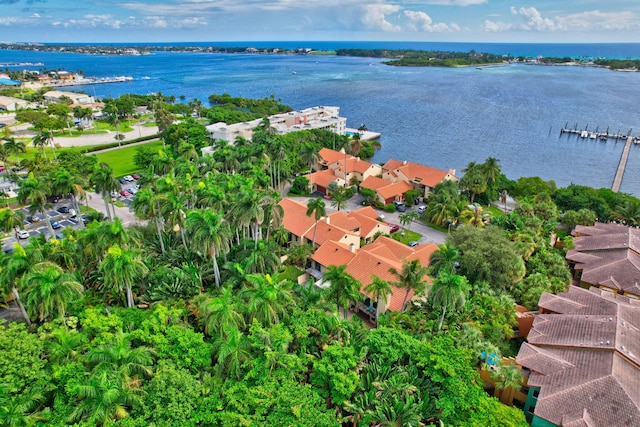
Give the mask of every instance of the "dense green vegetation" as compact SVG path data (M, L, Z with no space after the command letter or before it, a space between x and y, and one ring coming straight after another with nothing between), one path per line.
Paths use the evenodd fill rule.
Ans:
M594 222L593 209L611 208L603 214L629 224L640 219L633 209L635 197L579 188L555 189L555 185L534 179L512 182L502 175L497 159L468 165L461 183L445 182L436 188L423 218L452 232L449 241L433 254L428 269L415 260L392 270L393 283L375 278L367 290L376 300L383 299L392 283L404 294L403 311L383 315L373 330L356 317L349 319L348 306L361 299L360 283L345 272L345 266L331 266L326 273L332 284L325 290L297 284L296 275L306 267L311 253L310 245L288 247L289 234L281 225L282 212L277 203L288 181L315 162L321 147L344 148L355 155L363 149L361 141L313 130L275 136L266 119L259 125L251 142L238 138L234 144L210 140L202 122L191 115L174 124L170 103L154 101L155 116L166 121L162 144L137 147L133 160L143 179L131 207L147 225L125 228L112 211L110 192L119 188L111 165L70 150L60 151L55 158L38 155L26 164L31 174L23 180L18 198L32 213L47 210L49 194L69 194L76 207L91 187L104 198L106 217L64 232L64 239L31 238L26 246L0 256L0 281L3 300L16 306L25 320L0 330L0 421L5 425L219 426L252 425L368 425L526 426L523 412L503 405L484 391L478 374L482 352L514 356L518 343L511 340L515 319L514 301L534 308L542 291L558 292L566 289L569 279L562 252L548 244L559 220L559 209L576 209L571 224ZM487 217L480 203L496 199L504 188L518 194L519 204L511 214ZM10 208L1 208L0 225L7 233L22 225L22 216ZM5 153L19 163L20 143L9 136L4 142ZM326 207L320 198L309 203L307 215L319 218ZM200 148L210 144L216 148L212 156L200 157ZM411 291L427 297L412 301L407 297Z
M388 65L405 66L426 66L449 67L503 63L503 57L500 55L496 55L485 53L478 53L471 51L467 53L459 52L428 51L416 50L352 49L338 49L335 53L339 56L355 56L364 57L387 58L394 59L383 63Z

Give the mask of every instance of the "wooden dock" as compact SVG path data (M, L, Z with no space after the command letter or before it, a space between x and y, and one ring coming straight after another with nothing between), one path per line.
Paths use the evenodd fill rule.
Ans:
M620 161L613 183L612 187L612 191L617 192L619 191L623 177L627 162L631 146L635 139L631 135L627 139Z
M603 132L597 128L592 131L588 130L588 126L583 129L579 129L577 125L573 128L569 128L566 124L560 131L560 135L576 135L578 138L594 140L599 140L602 142L607 142L607 140L612 139L615 141L620 140L626 140L631 136L634 144L640 144L640 137L632 137L631 133L632 129L626 134L619 131L615 133L611 133L608 128Z

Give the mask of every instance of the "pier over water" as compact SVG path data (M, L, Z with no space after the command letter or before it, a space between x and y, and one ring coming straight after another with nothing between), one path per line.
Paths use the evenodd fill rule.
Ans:
M627 139L620 161L613 183L612 187L612 191L617 192L619 191L620 187L622 181L628 158L631 146L634 140L630 135Z

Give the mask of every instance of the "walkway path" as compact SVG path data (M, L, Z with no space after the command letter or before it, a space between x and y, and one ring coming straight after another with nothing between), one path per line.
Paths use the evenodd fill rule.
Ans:
M56 146L67 147L92 146L116 142L116 133L114 132L98 134L92 134L88 131L83 136L75 138L73 137L54 137L54 143ZM158 126L141 126L138 124L132 124L133 131L120 133L124 136L123 141L131 140L142 137L150 136L158 134Z
M626 143L622 153L619 165L613 182L612 189L613 192L618 192L620 188L629 154L631 145L634 138L631 136L629 136Z

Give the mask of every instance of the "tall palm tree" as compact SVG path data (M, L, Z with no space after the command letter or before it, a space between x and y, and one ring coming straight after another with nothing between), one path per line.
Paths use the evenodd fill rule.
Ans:
M211 336L221 336L231 329L245 329L245 321L239 301L234 292L231 286L225 285L217 296L206 299L199 304L198 309L199 317L203 317L205 333Z
M53 139L49 130L44 129L40 131L33 137L32 142L35 147L40 147L46 160L47 157L45 147L49 145L51 140Z
M198 209L188 212L186 225L191 237L192 245L197 249L207 254L212 261L216 286L220 287L220 273L217 261L217 256L228 251L231 238L231 230L221 215L205 209Z
M501 169L499 165L499 160L492 157L488 157L483 164L479 166L482 174L487 182L488 186L494 185L501 173Z
M459 267L459 262L461 258L458 249L453 246L448 242L445 243L438 246L438 251L431 253L430 260L429 271L432 277L437 277L442 272L446 272L450 274L455 274L455 273Z
M286 282L277 282L268 274L249 274L245 277L250 285L240 292L239 297L245 301L249 317L249 324L253 319L257 319L263 326L268 327L278 323L286 316L287 310L287 305L292 302L292 297L290 292L291 286Z
M137 278L147 274L148 269L142 261L139 255L129 250L124 250L118 245L110 247L106 256L99 266L99 271L102 275L104 280L104 285L107 289L115 291L119 293L125 293L125 299L127 307L134 307L134 301L131 285Z
M351 154L354 156L358 156L358 155L360 151L363 147L363 145L360 134L357 132L351 136L350 145Z
M405 289L405 294L402 305L402 312L405 312L408 296L411 290L415 292L421 292L426 288L426 284L423 280L428 272L428 267L423 267L419 259L409 261L403 260L402 269L398 270L392 267L388 270L392 274L399 280L393 284L399 288Z
M110 197L111 192L116 191L120 188L119 182L116 179L112 169L108 164L103 162L99 164L89 178L89 181L91 185L95 186L97 192L100 193L104 201L108 217L112 220L115 215L115 208L113 208L113 217L109 205Z
M77 281L73 275L65 273L60 266L49 261L45 261L34 265L30 272L25 275L23 279L25 291L27 308L31 315L36 315L38 320L41 322L52 316L55 312L60 319L65 315L67 304L82 293L83 289L82 285Z
M399 217L400 222L404 228L405 227L408 226L408 229L410 232L411 224L420 217L417 211L415 211L411 210L411 211L400 214Z
M79 184L79 179L63 167L61 167L54 172L50 177L51 181L51 189L53 194L71 195L74 209L79 215L79 206L77 201L78 195L84 194L82 188ZM78 221L80 228L84 228L84 221Z
M378 327L379 316L380 312L380 303L383 298L386 304L388 303L390 295L392 291L392 287L390 283L374 275L372 278L372 282L365 287L365 291L369 293L373 299L377 301L376 307L376 311L375 320L376 327Z
M346 272L346 265L331 265L326 270L323 276L323 281L330 281L330 286L325 296L329 300L335 300L338 312L343 307L343 317L347 319L348 307L351 302L356 303L363 298L360 292L361 283Z
M148 219L153 222L156 228L162 254L163 256L165 253L165 249L163 235L163 225L160 219L162 214L160 203L161 197L157 195L150 187L143 187L136 195L132 202L132 206L136 215L142 219Z
M55 234L51 224L50 218L46 215L45 210L52 206L48 203L48 196L51 191L47 181L36 178L31 172L27 179L22 182L18 194L18 201L23 204L29 202L28 212L32 215L39 211L46 220L50 236L54 236Z
M13 231L16 237L18 231L23 225L25 216L22 210L13 210L7 207L0 209L0 228L5 232L9 232Z
M17 141L14 137L3 137L3 145L7 151L13 152L15 155L18 168L21 168L21 164L19 156L19 153L26 153L26 147L25 143L21 141Z
M320 158L318 152L319 150L317 146L311 142L306 142L301 148L298 154L299 154L301 161L307 163L309 166L309 173L312 174L313 172L313 165L317 163ZM311 179L310 178L310 190L314 187Z
M0 288L2 295L6 295L9 291L13 294L14 298L27 325L31 326L31 321L23 304L21 298L20 290L22 287L22 278L30 269L33 264L33 258L29 256L21 245L14 244L14 254L3 254L0 258Z
M440 306L442 310L442 314L439 321L438 330L442 330L441 329L447 309L454 310L463 307L470 290L470 286L466 278L463 276L452 274L445 271L441 271L438 277L434 281L429 293L429 298L431 299L434 306Z
M312 243L312 247L315 248L315 243L317 228L318 223L320 219L326 215L325 204L323 200L319 196L318 198L309 200L307 206L307 210L306 215L309 216L314 215L315 223Z
M161 215L163 216L171 228L179 230L184 248L188 249L186 237L186 217L187 217L184 200L173 193L166 193L159 198Z

